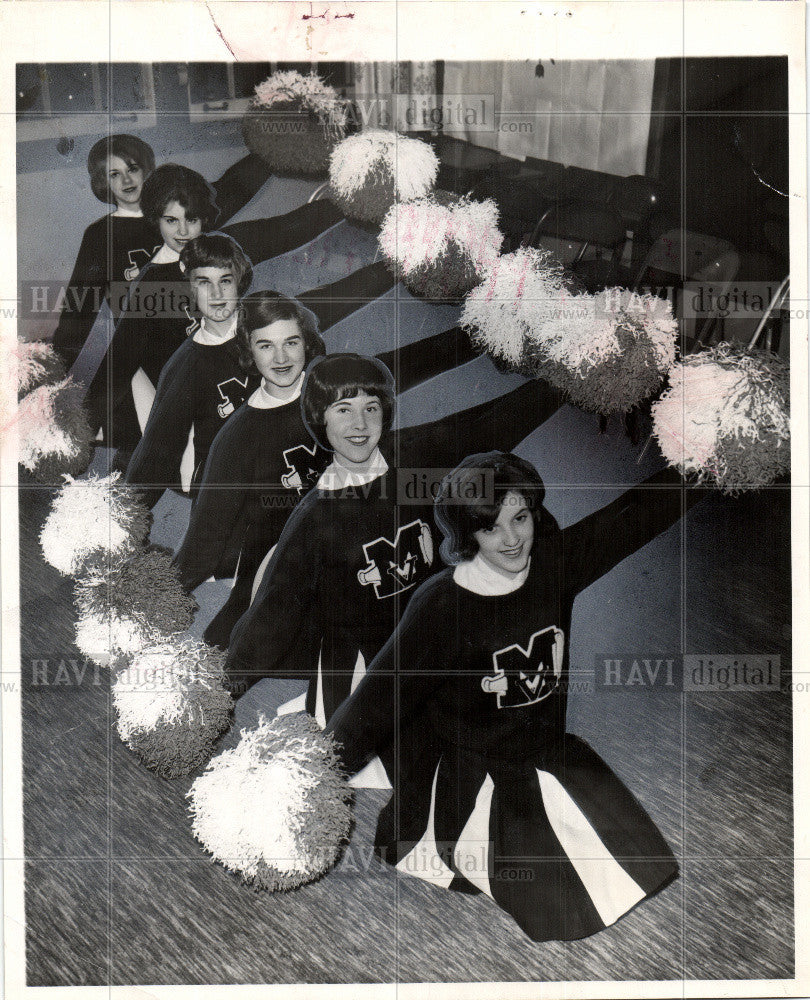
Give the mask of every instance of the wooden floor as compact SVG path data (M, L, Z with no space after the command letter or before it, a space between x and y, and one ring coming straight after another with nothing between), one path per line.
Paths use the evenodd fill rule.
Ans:
M570 695L569 729L589 741L633 791L661 828L682 864L679 880L600 935L579 942L532 944L488 897L451 894L378 865L371 852L375 820L386 793L358 791L353 839L339 867L319 882L285 895L255 895L207 857L191 835L185 797L192 778L166 782L145 771L116 737L106 674L83 668L73 637L72 583L42 561L37 538L51 499L49 490L28 486L20 490L24 804L28 985L132 984L422 982L782 978L793 975L792 703L788 692L672 692L641 687L606 690L593 672L604 658L692 653L780 656L785 683L790 669L790 567L789 492L781 487L734 499L713 497L578 597L572 626L571 664L584 684ZM547 505L563 525L573 522L648 475L661 459L651 447L641 460L615 421L600 436L596 419L567 406L523 442L517 451L536 464L549 487ZM484 357L405 395L399 414L403 424L424 420L502 393L521 380L497 373ZM410 297L396 293L391 320L372 307L333 334L328 346L372 350L432 333ZM243 728L301 689L293 682L265 681L238 702L236 723L221 745L232 746ZM157 508L152 540L176 546L186 525L187 501L168 493ZM197 635L223 598L225 583L201 586ZM319 263L312 258L307 285L319 284ZM434 322L452 324L454 311L446 309Z

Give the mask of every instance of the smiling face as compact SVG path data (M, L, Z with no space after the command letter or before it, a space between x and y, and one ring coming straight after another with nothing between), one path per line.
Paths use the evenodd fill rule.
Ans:
M326 436L335 453L336 460L341 464L357 472L367 471L383 431L383 410L378 396L359 395L342 399L330 405L325 411L324 420Z
M473 534L479 546L479 553L486 563L498 572L506 576L514 576L522 572L528 566L534 534L534 522L531 511L525 498L520 493L509 491L504 498L495 522L490 528L477 531Z
M165 244L172 250L180 252L188 241L201 234L202 228L202 219L187 216L185 208L176 201L171 201L166 206L159 220L159 229Z
M139 207L143 183L145 178L142 168L132 160L128 162L118 156L112 155L107 158L107 179L110 190L119 208L137 209Z
M225 267L208 266L195 268L190 272L189 280L195 295L197 308L206 321L206 327L215 331L229 326L238 305L239 298L236 278L231 268Z
M306 345L297 321L293 319L279 319L268 325L251 331L251 353L257 368L265 380L265 387L270 394L283 399L291 396L306 364Z

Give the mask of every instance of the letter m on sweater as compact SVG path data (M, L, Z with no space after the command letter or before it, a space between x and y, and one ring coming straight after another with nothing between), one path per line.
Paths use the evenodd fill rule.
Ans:
M393 542L383 536L362 546L368 566L358 572L358 579L362 586L373 585L376 597L380 599L394 595L415 586L427 577L427 571L433 562L433 541L430 529L422 520L416 520L399 529Z
M481 685L484 692L496 694L498 708L524 707L543 700L558 686L562 668L564 641L563 632L554 626L534 633L525 648L516 643L493 653L494 675L482 678Z

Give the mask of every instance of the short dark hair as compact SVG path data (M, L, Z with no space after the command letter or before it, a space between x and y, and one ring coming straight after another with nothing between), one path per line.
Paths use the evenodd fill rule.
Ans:
M237 242L224 233L211 233L200 235L186 244L180 254L180 262L188 279L194 269L206 267L229 268L233 271L237 281L237 289L240 297L246 293L252 281L253 271L251 262Z
M128 134L114 134L98 140L91 148L88 155L87 166L93 193L103 203L117 204L110 189L107 166L108 156L116 156L123 160L130 168L134 166L140 167L145 177L149 177L155 169L155 160L153 148L138 137Z
M472 559L479 550L478 543L474 536L477 531L490 528L495 524L504 499L509 492L519 493L525 500L532 513L536 537L550 528L554 518L542 507L545 494L543 480L532 464L511 453L493 451L468 456L451 472L445 476L435 500L434 517L444 537L440 550L443 561L451 565ZM472 487L481 482L481 470L491 470L493 474L494 495L490 503L487 498L481 498ZM464 502L465 497L474 497L470 501Z
M170 202L175 201L183 207L190 218L198 218L202 220L204 230L211 229L219 213L215 200L215 192L209 183L198 172L178 164L169 163L160 166L152 173L144 184L141 200L141 206L144 217L156 225Z
M307 365L316 358L324 354L326 350L324 342L320 335L315 315L295 300L271 290L261 290L246 296L241 300L237 328L237 342L240 364L246 370L252 370L255 366L251 348L252 333L280 320L295 320L303 338L305 347L305 358Z
M389 430L394 417L395 401L395 384L392 374L384 363L375 358L349 353L327 355L312 362L307 370L302 390L302 414L310 433L319 445L328 450L333 450L326 435L325 414L328 407L342 399L352 398L361 394L378 397L383 415L383 434Z

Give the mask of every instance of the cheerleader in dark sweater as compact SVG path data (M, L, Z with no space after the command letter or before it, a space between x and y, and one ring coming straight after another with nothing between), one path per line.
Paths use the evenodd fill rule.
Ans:
M309 678L306 707L323 725L364 674L366 667L390 636L416 587L437 570L431 493L418 491L412 498L412 479L435 468L452 467L460 454L470 453L473 441L486 447L492 441L518 442L560 406L560 396L540 382L529 382L505 396L441 420L389 435L394 408L394 384L389 372L379 361L354 355L332 355L314 362L308 369L302 394L302 412L316 444L333 454L333 460L288 520L252 604L233 630L226 669L232 689L240 692L265 676ZM385 455L398 458L403 473L390 469Z
M473 454L446 478L435 512L444 537L442 556L451 565L418 589L398 626L353 693L329 722L345 767L351 774L380 752L396 758L395 794L379 816L376 843L382 855L399 869L445 888L489 894L533 940L581 938L603 929L676 876L677 864L666 842L638 802L589 745L566 731L566 703L572 605L578 593L681 517L686 506L701 498L698 491L683 491L679 477L671 469L634 488L604 508L563 530L543 507L544 485L532 465L511 454ZM481 499L487 476L493 476L494 490Z
M114 205L115 210L90 225L85 231L65 295L53 343L69 367L73 364L88 335L103 301L110 302L113 320L119 317L120 293L150 260L161 244L161 237L153 219L146 218L140 204L143 185L156 168L153 148L137 137L126 134L115 134L95 142L88 155L87 165L92 192L101 202ZM252 198L270 175L269 167L251 152L231 166L213 185L221 218L227 220ZM110 290L117 287L118 292L111 301Z
M93 193L101 202L115 206L115 210L94 222L85 230L64 300L53 344L68 366L72 365L86 339L104 299L108 297L111 283L122 284L134 278L156 251L161 242L155 221L145 218L140 203L143 185L155 168L154 152L150 146L135 136L119 133L100 140L93 145L88 155L87 166Z
M163 242L140 273L120 305L123 311L105 357L88 388L86 400L91 426L104 428L104 443L129 453L137 444L151 404L146 385L147 401L139 415L136 404L137 386L132 383L140 369L154 389L164 365L185 339L192 325L190 288L179 262L180 254L187 243L212 226L217 214L213 190L200 174L176 164L167 164L155 170L143 186L142 203L145 218L156 224Z
M248 291L252 278L252 266L236 242L222 234L203 234L188 242L180 252L179 267L188 281L198 321L162 369L155 397L143 435L128 465L125 481L140 488L149 506L153 506L167 487L181 488L181 466L189 435L193 431L194 460L191 481L192 490L200 480L212 441L229 416L243 403L258 382L241 367L236 335L239 299Z
M205 631L206 642L227 648L232 627L249 606L254 577L263 559L278 540L289 514L331 461L333 454L313 441L301 416L300 395L305 365L326 352L316 324L316 312L332 320L336 300L344 309L354 301L346 294L358 281L353 277L341 283L342 295L333 298L319 289L302 297L313 309L271 291L255 292L242 301L237 338L245 372L261 376L262 382L244 406L227 422L213 443L186 536L176 558L184 586L190 591L211 576L235 576L235 581L227 602ZM388 369L396 371L401 391L475 356L468 339L459 329L454 328L379 356ZM146 436L134 455L133 462L145 444Z
M164 241L132 286L117 304L123 312L103 358L90 358L90 354L100 354L98 346L87 343L73 370L79 380L90 385L85 399L92 425L104 428L104 443L121 449L127 459L140 438L151 403L151 393L166 362L187 336L191 326L189 289L179 263L179 253L188 242L212 227L218 213L213 189L197 171L175 164L166 164L155 170L143 187L142 204L145 217L157 226ZM238 223L224 229L252 262L262 261L304 244L343 218L327 201L316 201L283 216ZM395 281L382 262L356 272L356 283L363 285L367 298L375 298L391 288ZM331 286L325 286L323 308L332 323L347 314L345 306ZM133 385L133 379L140 370L147 376L147 383ZM355 309L353 290L349 287L346 297ZM135 404L139 394L146 399L140 407Z

